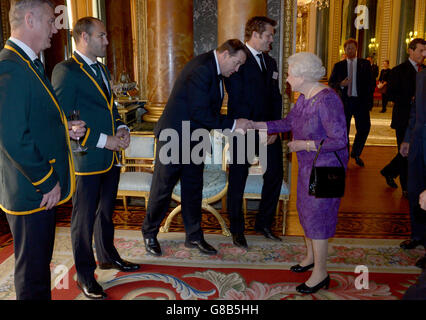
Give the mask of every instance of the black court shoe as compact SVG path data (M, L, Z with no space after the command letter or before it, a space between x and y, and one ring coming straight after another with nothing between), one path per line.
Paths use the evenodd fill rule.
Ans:
M323 288L327 289L329 288L330 280L330 276L328 275L325 279L313 287L310 287L303 283L295 288L300 293L307 294L311 294L315 293L321 289Z
M314 267L314 263L311 264L306 266L300 266L300 264L295 265L290 268L291 271L297 273L301 273L305 272Z

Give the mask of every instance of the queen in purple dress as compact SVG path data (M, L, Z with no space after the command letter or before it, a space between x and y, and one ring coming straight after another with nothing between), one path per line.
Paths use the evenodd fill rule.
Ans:
M308 280L296 288L300 293L313 293L324 287L328 288L330 280L327 270L328 239L334 236L336 227L340 198L316 198L308 193L309 180L314 158L320 142L324 140L316 165L321 166L341 166L334 153L335 150L346 168L348 160L347 131L343 105L339 96L330 88L318 82L324 76L325 70L320 59L312 53L303 52L292 55L289 59L289 72L287 80L293 90L301 93L295 105L286 118L275 121L254 123L255 129L267 129L268 135L291 131L294 139L288 145L291 152L296 152L298 161L297 206L300 222L304 230L307 253L306 257L297 265L291 267L292 272L305 272L313 267L313 272Z

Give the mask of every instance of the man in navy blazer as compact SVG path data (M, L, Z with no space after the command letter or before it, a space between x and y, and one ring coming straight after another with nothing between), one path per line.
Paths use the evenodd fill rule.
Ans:
M360 157L369 133L371 125L369 112L372 107L375 84L373 80L371 65L366 59L357 58L357 41L353 39L348 39L344 44L344 48L347 58L335 64L329 80L329 85L339 93L343 101L347 124L348 135L349 135L351 120L353 116L355 120L356 132L351 154L351 158L355 159L357 165L364 167L364 162Z
M154 130L157 141L155 166L146 216L142 226L142 232L147 252L158 256L162 254L160 245L156 239L160 225L169 208L173 189L180 178L182 189L182 213L186 234L185 246L191 248L198 248L202 253L211 255L217 253L216 249L209 245L204 239L201 227L201 208L204 164L195 163L190 157L192 149L198 142L190 141L191 137L186 135L182 128L186 125L190 126L189 134L198 129L232 129L245 131L251 123L245 119L232 120L220 114L224 93L222 77L228 77L235 72L245 63L246 57L243 44L239 40L231 39L222 44L219 48L200 55L192 59L181 72L176 81L163 113ZM167 163L161 156L164 150L170 145L171 136L165 137L170 139L161 139L169 132L177 133L180 141L174 146L179 152L179 159L175 162ZM189 150L185 150L183 146L190 143Z
M421 68L424 59L422 53L425 47L426 41L420 38L416 38L410 42L408 49L409 56L407 60L392 69L389 76L388 94L390 100L394 102L392 113L392 117L391 126L395 131L398 148L399 151L406 132L413 103L416 91L416 75ZM394 180L399 176L403 195L407 197L407 185L408 167L407 159L397 152L396 156L381 170L381 174L385 177L386 181L391 188L398 188Z
M411 236L409 240L404 241L400 246L404 249L411 249L421 245L426 246L426 203L422 203L426 197L426 165L426 73L426 69L417 73L416 80L416 99L411 109L408 126L404 139L404 141L401 145L400 152L403 157L408 157L408 196L410 208L411 232ZM417 262L418 266L424 268L426 264L426 256ZM426 56L426 47L422 52L422 56Z
M267 17L257 16L248 20L245 27L245 49L247 60L240 70L225 81L228 97L228 117L233 118L245 118L255 121L268 121L282 119L282 99L279 87L279 75L276 61L268 55L273 38L277 22ZM259 207L259 211L256 216L255 230L263 234L266 238L277 241L282 241L279 237L273 234L271 230L279 198L283 176L282 141L278 135L270 135L267 141L267 159L265 171L263 177L262 195ZM235 137L232 146L232 160L229 166L229 182L227 198L228 202L228 210L230 217L230 227L234 245L244 248L248 247L244 234L245 224L242 206L244 190L254 154L250 158L248 153L243 162L238 160L238 143L245 144L245 150L249 147L249 137L242 139ZM260 150L255 150L258 155Z

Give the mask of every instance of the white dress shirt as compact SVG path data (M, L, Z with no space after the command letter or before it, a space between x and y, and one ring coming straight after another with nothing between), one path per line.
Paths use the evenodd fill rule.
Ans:
M220 75L221 75L221 72L219 64L217 57L217 53L216 50L213 50L217 69L217 74ZM223 90L223 81L221 78L219 86L220 84L221 97L223 98L224 95ZM234 132L236 124L236 120L234 120L234 122L233 126L231 130L231 132Z
M11 38L10 36L9 41L11 41L26 53L33 63L38 57L36 54L30 47L20 40L12 37Z

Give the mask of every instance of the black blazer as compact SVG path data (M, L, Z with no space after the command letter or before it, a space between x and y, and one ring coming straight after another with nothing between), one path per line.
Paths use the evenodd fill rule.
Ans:
M389 78L391 70L391 69L387 68L389 69L382 69L380 73L379 81L382 82L389 82Z
M426 168L426 98L426 69L421 72L417 74L416 85L416 101L410 113L409 125L407 129L404 141L410 143L410 156L413 157L417 156L418 153L423 154L422 160Z
M190 121L191 131L199 128L212 129L231 129L235 120L228 119L220 113L223 100L220 91L220 82L217 73L217 67L213 51L209 51L194 58L189 62L186 65L179 75L176 81L163 113L158 122L154 130L155 135L158 137L162 129L174 128L180 135L182 132L182 121Z
M358 97L362 100L362 106L369 109L372 105L373 101L373 97L375 85L375 81L373 78L371 65L369 61L361 58L357 58L357 82L356 84ZM329 79L329 86L335 89L340 95L344 103L348 97L347 93L348 87L341 88L340 83L348 77L347 64L347 60L342 60L334 65L333 70Z
M247 47L244 48L247 56L246 63L240 67L238 72L234 74L229 78L225 80L226 89L228 94L228 117L233 118L244 118L257 121L268 121L282 119L282 98L279 88L278 71L276 61L267 54L263 54L267 71L266 79L265 80L256 59Z
M390 73L387 93L390 100L394 102L392 117L391 127L395 129L400 128L405 130L407 128L410 112L411 105L416 92L416 76L417 72L409 60L393 68Z

